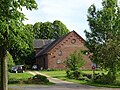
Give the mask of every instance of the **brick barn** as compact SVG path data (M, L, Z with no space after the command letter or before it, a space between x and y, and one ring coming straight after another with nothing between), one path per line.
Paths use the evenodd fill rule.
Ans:
M55 40L51 40L43 39L34 40L34 46L36 53L36 57L35 55L36 61L36 63L40 69L65 69L65 65L64 62L69 55L75 51L80 50L80 49L84 50L87 48L84 45L84 39L74 31L69 32L67 35L66 35ZM84 55L85 63L85 65L81 68L86 69L91 69L92 62L89 59L87 55Z

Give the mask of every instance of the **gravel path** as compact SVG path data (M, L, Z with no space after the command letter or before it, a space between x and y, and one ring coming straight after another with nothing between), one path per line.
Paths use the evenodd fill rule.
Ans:
M10 86L8 87L13 88L19 90L120 90L120 89L106 88L91 86L87 85L83 85L70 82L65 81L55 78L53 78L47 75L41 73L37 71L29 71L27 72L34 75L39 74L46 76L51 82L55 83L56 84L51 86L39 85L34 85L20 86Z

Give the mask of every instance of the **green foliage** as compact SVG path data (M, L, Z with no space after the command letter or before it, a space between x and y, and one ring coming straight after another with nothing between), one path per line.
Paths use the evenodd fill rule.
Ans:
M80 70L76 70L72 71L73 70L67 70L66 73L68 78L73 79L78 79L83 76L82 75L82 74Z
M52 29L53 34L53 38L55 38L55 39L61 36L62 36L66 35L69 31L65 25L60 21L59 20L55 20L52 25L52 27L53 31Z
M7 52L8 62L8 68L9 72L11 69L15 64L13 59L9 52Z
M16 55L22 54L21 53L23 51L19 52L21 50L20 49L24 50L24 49L28 48L28 46L26 42L24 40L25 36L26 37L24 33L24 23L23 25L22 21L25 20L25 16L24 15L21 11L22 11L22 8L23 6L30 10L33 8L34 9L38 8L37 7L37 5L35 1L36 0L26 1L28 0L20 1L22 0L14 1L16 0L12 0L8 1L0 1L0 24L1 22L0 29L0 49L1 49L0 51L2 52L1 55L4 51L9 50L10 52L12 56L13 54L11 53L12 51L13 49L13 52L15 52L15 49L14 51L13 48L17 48L16 52L20 53L15 54Z
M92 79L92 74L87 73L83 73L83 77L87 77L88 79Z
M19 34L21 35L19 35L20 37L22 42L19 42L21 40L18 40L20 39L16 40L17 38L12 41L17 43L13 45L10 45L11 48L9 48L9 51L11 55L12 55L14 60L16 64L24 64L25 62L25 60L27 60L31 58L31 56L32 58L34 54L33 43L33 38L34 40L33 34L33 30L31 30L32 25L28 25L30 24L26 25L25 24L25 28L23 25L23 28ZM17 42L15 41L19 41Z
M20 84L21 81L25 81L29 79L27 78L30 78L34 76L28 73L24 72L25 73L8 73L9 78L8 83L11 84Z
M54 84L50 82L49 81L46 76L38 75L36 75L34 76L26 72L24 73L9 73L9 79L8 83L11 84Z
M35 0L27 1L28 0L20 1L22 0L14 1L16 0L5 1L1 0L3 1L0 1L0 24L1 22L0 29L0 39L1 43L0 46L1 46L5 47L6 45L7 43L7 45L11 44L15 45L14 44L18 43L18 39L19 40L19 44L23 44L22 43L22 42L20 43L20 42L22 38L20 36L22 35L22 31L21 30L23 27L24 26L22 22L25 18L24 14L21 11L23 6L30 10L33 8L35 9L37 8L37 4L36 4ZM20 45L22 47L23 47L24 43L22 46ZM14 40L15 42L12 41Z
M105 75L103 72L100 76L100 74L95 74L94 77L93 81L94 83L103 84L111 84L115 83L115 76L111 75L111 72L109 72L109 73Z
M66 63L66 66L68 70L74 70L72 71L80 69L80 67L82 67L85 63L84 58L83 60L83 55L81 51L81 49L78 53L76 50L73 54L70 54L70 55L67 59L65 63Z
M49 22L43 22L45 23L39 22L35 23L33 27L34 37L36 39L55 39L64 35L68 33L69 31L67 28L61 21L55 20L53 23Z
M42 35L42 33L40 33L44 30L41 29L41 27L43 23L41 22L36 22L33 26L34 38L36 39L40 39Z
M68 78L77 79L79 79L81 76L80 67L82 67L85 63L85 61L83 59L83 55L81 51L77 52L76 51L68 57L65 63L66 63L66 67L67 67L66 73Z
M25 21L25 15L20 11L22 11L22 7L25 7L30 10L35 9L37 9L37 2L36 4L35 0L0 0L0 53L1 69L1 84L2 84L1 86L2 90L7 90L7 72L6 74L7 66L7 60L6 55L7 57L7 52L8 50L10 53L10 49L13 49L15 45L15 49L16 47L19 49L17 49L18 51L22 49L23 50L28 48L28 46L25 41L21 38L26 34L23 33L23 29L24 25L22 22L24 19ZM17 54L21 54L22 50L20 53ZM11 55L13 55L12 52ZM15 50L13 51L16 52ZM15 55L17 55L16 53Z
M87 40L86 41L86 45L89 50L90 54L92 53L91 57L90 57L92 61L102 68L102 69L109 70L107 71L111 73L107 75L112 75L112 77L115 77L116 72L120 67L120 34L120 7L118 5L117 0L103 0L102 4L103 8L99 10L96 9L95 5L91 5L89 9L88 10L88 20L90 28L91 31L89 32L85 31ZM111 80L115 81L112 79L111 79Z
M49 82L49 81L46 76L40 75L35 75L33 78L33 80L39 80L41 82Z

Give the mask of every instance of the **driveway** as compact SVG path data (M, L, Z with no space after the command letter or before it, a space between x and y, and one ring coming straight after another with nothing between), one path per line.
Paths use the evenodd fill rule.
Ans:
M106 88L92 86L86 85L77 84L70 82L59 80L61 79L53 78L51 77L41 73L37 71L29 71L27 72L34 75L39 74L46 76L51 82L55 83L55 85L46 86L44 85L33 85L19 86L10 86L8 87L13 88L19 90L120 90L120 89Z

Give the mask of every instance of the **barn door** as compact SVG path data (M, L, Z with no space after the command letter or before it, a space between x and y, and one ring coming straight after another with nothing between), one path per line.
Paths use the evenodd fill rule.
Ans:
M43 69L46 69L46 60L47 59L43 58Z

